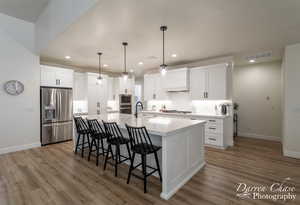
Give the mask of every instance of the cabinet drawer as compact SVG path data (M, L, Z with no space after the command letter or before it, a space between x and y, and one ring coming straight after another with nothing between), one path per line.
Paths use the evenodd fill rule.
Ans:
M222 125L223 124L223 120L219 119L206 119L207 123L207 125L212 126Z
M205 144L208 144L218 146L222 146L222 136L221 134L217 135L219 134L205 134Z
M221 133L222 135L223 131L223 125L221 124L214 125L206 124L205 128L205 132L208 133L213 133L211 134L217 133Z

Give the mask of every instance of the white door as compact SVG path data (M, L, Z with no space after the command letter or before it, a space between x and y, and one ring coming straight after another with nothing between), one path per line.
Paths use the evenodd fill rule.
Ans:
M196 100L205 99L206 95L205 94L207 91L207 86L208 74L206 69L200 68L192 68L190 72L190 92L192 100Z

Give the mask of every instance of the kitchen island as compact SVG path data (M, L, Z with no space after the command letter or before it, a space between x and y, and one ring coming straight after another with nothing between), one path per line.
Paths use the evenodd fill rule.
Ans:
M192 120L186 119L179 119L164 117L153 117L141 116L137 118L132 115L113 113L114 114L94 115L83 116L87 119L98 119L102 124L102 120L110 122L116 122L120 128L125 137L129 137L125 125L126 124L139 127L144 125L147 129L152 141L154 145L163 146L159 154L159 158L162 174L162 192L160 196L164 199L168 199L205 165L204 154L204 149L205 121ZM155 166L154 160L150 156L146 160L150 162L150 165ZM121 151L122 155L126 155L125 149ZM139 163L137 159L135 163Z

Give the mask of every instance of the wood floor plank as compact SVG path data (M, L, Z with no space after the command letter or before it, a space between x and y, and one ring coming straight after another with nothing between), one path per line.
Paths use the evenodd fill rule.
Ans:
M141 180L132 177L131 183L127 186L126 181L129 166L121 164L118 178L114 177L113 167L108 165L107 170L103 172L103 157L100 157L99 168L95 164L95 160L93 156L90 162L73 153L73 143L69 142L2 155L0 155L0 205L7 205L84 205L105 205L109 204L116 205L185 205L210 204L300 204L300 164L300 160L283 157L280 143L239 137L235 142L235 146L226 150L222 150L211 148L206 148L206 166L199 172L169 200L165 201L160 198L161 185L158 179L154 177L150 177L148 185L149 194L143 194L143 184ZM275 182L280 182L288 177L292 178L290 184L296 186L297 200L288 202L265 200L243 200L236 197L236 188L238 183L246 183L250 185L270 185Z

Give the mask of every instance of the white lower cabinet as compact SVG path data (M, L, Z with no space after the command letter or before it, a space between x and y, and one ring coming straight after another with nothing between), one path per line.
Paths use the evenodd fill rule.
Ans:
M162 116L166 117L179 118L184 118L194 120L202 120L206 121L205 130L205 144L207 145L211 145L218 148L224 149L229 146L233 146L233 118L230 116L226 116L228 117L221 118L194 116L193 117L184 115L168 115L164 113L156 113L154 114L150 112L149 113L145 112L143 114L144 116L153 117Z

